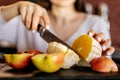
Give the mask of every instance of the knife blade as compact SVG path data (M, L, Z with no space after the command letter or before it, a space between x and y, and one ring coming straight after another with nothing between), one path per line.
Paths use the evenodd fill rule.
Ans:
M52 33L47 29L43 26L42 25L38 25L38 31L40 35L45 41L49 43L55 41L60 43L68 47L68 48L72 50L77 54L78 54L74 49L62 40ZM90 65L83 56L79 54L80 60L81 58L80 63L79 61L77 65L80 66L85 66L89 67Z

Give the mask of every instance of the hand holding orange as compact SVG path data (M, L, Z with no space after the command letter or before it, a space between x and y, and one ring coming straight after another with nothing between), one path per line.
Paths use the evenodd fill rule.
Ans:
M79 55L81 55L89 62L93 59L97 57L100 57L102 53L102 49L100 44L98 43L100 42L98 42L92 37L86 34L82 35L75 39L72 45L73 49L77 51Z

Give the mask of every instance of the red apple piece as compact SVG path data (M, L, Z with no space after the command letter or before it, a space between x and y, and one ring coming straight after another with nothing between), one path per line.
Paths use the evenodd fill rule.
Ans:
M27 53L30 53L35 55L38 54L42 54L44 53L38 50L27 50Z
M108 58L109 57L101 56L103 57L99 57L94 59L90 62L92 70L94 70L100 72L117 72L118 70L118 68L116 64L112 59Z
M31 60L31 58L33 54L26 54L22 53L24 54L3 54L3 58L6 64L15 69L22 69L28 66Z
M27 53L35 55L39 54L43 54L44 53L38 50L28 50L26 51L22 51L18 52L18 54Z

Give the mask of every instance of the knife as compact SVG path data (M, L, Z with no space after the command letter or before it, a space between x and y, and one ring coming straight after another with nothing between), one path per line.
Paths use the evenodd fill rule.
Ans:
M78 54L74 49L62 40L56 36L43 26L39 24L38 27L38 31L40 35L45 41L49 43L55 41L60 43L66 46L70 49L74 51L74 52ZM79 66L83 66L90 67L90 65L83 56L79 54L80 59L81 59L78 63L77 65Z

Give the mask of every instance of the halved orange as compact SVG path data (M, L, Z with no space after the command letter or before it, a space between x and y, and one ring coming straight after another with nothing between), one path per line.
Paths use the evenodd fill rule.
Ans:
M101 56L102 50L101 45L98 43L100 42L98 42L92 37L86 34L82 35L75 39L72 45L72 48L76 50L77 51L79 55L82 55L89 63L93 58L100 57Z

